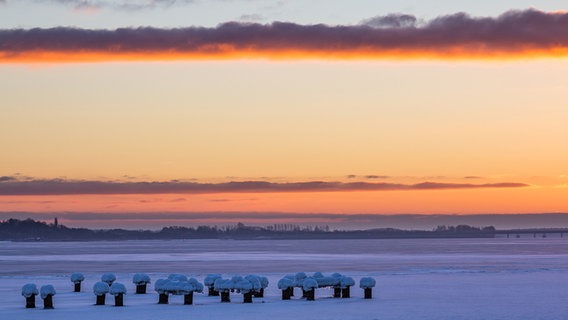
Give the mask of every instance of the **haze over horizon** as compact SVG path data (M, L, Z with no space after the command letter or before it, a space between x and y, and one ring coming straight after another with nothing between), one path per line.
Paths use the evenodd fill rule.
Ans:
M567 225L564 213L568 212L568 157L565 95L568 89L568 14L562 1L476 1L372 1L368 0L340 1L133 1L129 0L71 1L0 0L0 84L2 91L0 126L0 219L57 216L72 226L137 227L204 221L210 224L230 222L315 224L319 223L342 226L425 227L440 224L539 226Z

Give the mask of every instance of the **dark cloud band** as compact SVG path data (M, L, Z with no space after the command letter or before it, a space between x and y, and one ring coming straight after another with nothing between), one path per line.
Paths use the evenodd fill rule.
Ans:
M511 182L480 184L468 184L427 182L415 184L380 183L358 182L335 182L317 181L278 183L263 181L235 181L219 183L205 183L170 181L166 182L119 182L97 181L81 181L56 179L52 180L16 180L6 179L0 181L0 195L71 195L94 194L202 194L225 193L276 193L299 192L330 192L353 191L420 190L455 189L502 188L512 188L527 187L527 184Z
M194 27L172 29L146 28L125 28L113 30L94 30L59 27L48 29L0 29L0 61L9 62L78 61L143 60L259 58L264 59L299 59L310 58L327 59L434 58L510 58L537 56L568 56L568 13L549 13L530 9L522 11L509 11L495 18L487 17L477 18L461 13L441 17L419 24L415 17L407 15L391 15L369 19L358 25L344 26L312 25L278 22L267 24L228 22L214 28Z

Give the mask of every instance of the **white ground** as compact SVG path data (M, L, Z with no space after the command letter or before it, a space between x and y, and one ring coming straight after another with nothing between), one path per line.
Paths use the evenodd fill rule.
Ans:
M277 256L283 252L258 251L230 250L239 258L211 259L211 266L222 264L240 274L255 273L269 276L270 283L264 298L255 298L254 304L242 304L242 295L232 294L230 304L220 304L220 297L209 297L204 294L195 294L193 306L184 306L182 296L170 296L170 305L157 305L158 298L151 284L147 295L136 295L131 279L134 272L115 272L118 281L127 285L128 293L124 298L125 307L113 307L113 296L107 295L107 306L94 306L93 284L100 279L101 272L75 268L77 259L62 259L57 249L51 250L51 262L41 260L46 254L45 250L33 251L39 245L0 243L0 316L1 320L90 319L152 320L189 318L196 319L327 319L516 319L568 319L568 240L527 240L523 242L505 239L488 242L481 240L408 242L409 249L398 249L391 253L394 242L350 242L364 248L354 254L332 249L338 243L313 242L306 245L322 248L323 254L336 256L307 262L306 249L286 249L285 257ZM317 289L314 302L299 299L299 290L292 301L282 301L276 283L285 273L322 271L327 274L337 269L344 274L354 277L357 283L362 276L374 276L377 280L373 300L362 299L363 291L357 287L352 288L352 299L333 299L331 289ZM29 282L54 285L57 291L54 301L55 310L42 310L42 301L38 296L36 309L25 309L25 299L20 295L22 285ZM107 257L96 250L85 249L83 244L77 243L74 252L79 253L88 261L96 261L107 266L110 272L136 267L136 259L122 252L124 260L116 260L114 255ZM154 281L170 272L182 273L203 281L208 269L201 272L179 272L192 263L191 259L175 259L162 263L154 261L159 272L146 271ZM178 251L186 243L164 242L162 248L151 242L133 242L137 246L152 248L158 259L168 256L170 251ZM86 279L81 293L73 293L69 275L75 271L84 272ZM119 242L105 243L111 251L129 246ZM269 269L263 264L262 254L268 260L272 259ZM202 256L196 265L206 265L207 256ZM275 242L267 245L273 248L289 243ZM351 262L352 271L345 271L346 262ZM14 263L20 264L23 270L34 270L18 272ZM223 256L220 248L211 256ZM66 264L69 271L65 273L59 272ZM295 265L303 266L301 270L288 268ZM172 257L178 254L195 254L190 252L176 252ZM282 267L278 266L277 259L283 259ZM247 247L240 241L236 246ZM72 244L63 244L66 249ZM263 268L268 272L257 272ZM224 278L233 274L225 273Z

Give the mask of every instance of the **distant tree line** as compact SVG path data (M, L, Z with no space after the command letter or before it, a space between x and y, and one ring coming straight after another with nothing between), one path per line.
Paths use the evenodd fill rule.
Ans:
M165 227L158 231L114 229L95 230L84 228L70 228L56 222L49 223L27 219L23 220L10 219L0 222L0 240L25 241L70 241L77 240L81 241L98 240L140 240L163 239L371 239L394 238L441 238L494 237L496 230L492 226L480 228L467 225L449 226L439 226L431 230L404 230L392 228L387 228L364 230L330 230L329 226L302 226L291 224L277 224L266 226L248 226L242 223L224 226L205 226L191 227L175 226Z

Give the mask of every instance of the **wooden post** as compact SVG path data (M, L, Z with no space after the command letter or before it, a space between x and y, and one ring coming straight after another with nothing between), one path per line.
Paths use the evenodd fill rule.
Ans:
M52 297L54 297L51 295L47 295L44 300L44 309L54 309L53 305L53 301Z
M263 298L264 296L264 288L260 288L257 292L256 290L253 295L258 298Z
M302 288L302 298L307 298L308 292Z
M106 295L107 294L102 294L104 295L97 295L96 298L96 305L105 305Z
M115 294L114 300L115 298L115 306L120 307L124 305L123 302L123 295L124 294L120 293L116 295Z
M286 288L288 289L283 289L282 292L282 300L290 300L291 298L291 293L293 289L294 288Z
M193 291L189 292L189 293L184 295L184 305L192 305L193 303Z
M250 303L254 302L252 300L253 293L250 291L243 294L243 303Z
M365 288L364 291L364 299L372 299L372 288Z
M342 298L350 298L350 287L346 287L341 290L341 294Z
M146 292L147 284L145 283L143 284L137 284L136 287L136 294L146 294Z
M334 293L333 298L341 298L341 288L337 287L334 287Z
M77 282L79 283L74 283L74 292L80 292L81 290L81 282Z
M167 293L160 293L159 295L159 299L158 304L168 304L169 296Z
M315 288L310 289L312 290L306 291L305 292L307 301L314 301L315 299Z
M228 291L222 291L220 294L221 298L221 302L231 302L230 299L230 292Z
M35 302L35 294L32 294L32 295L26 298L26 308L34 308L36 307Z
M214 287L215 286L212 286L208 287L208 296L220 296L219 291L215 290Z

